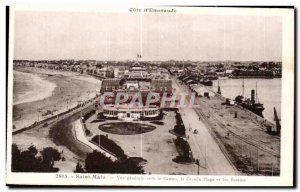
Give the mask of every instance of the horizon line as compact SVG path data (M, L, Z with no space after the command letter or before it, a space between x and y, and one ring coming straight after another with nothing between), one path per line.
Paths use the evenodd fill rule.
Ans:
M168 62L172 61L179 62L282 62L282 60L177 60L173 59L167 60L139 60L135 59L117 60L105 60L87 59L35 59L37 60L31 59L13 59L13 61L17 60L30 61L84 61L109 62L126 62L130 61L149 62Z

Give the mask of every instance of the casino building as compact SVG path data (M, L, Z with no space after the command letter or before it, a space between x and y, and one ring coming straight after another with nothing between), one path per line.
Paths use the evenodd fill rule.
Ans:
M108 92L111 93L110 95L105 97L104 102L105 106L100 106L100 116L110 119L117 119L126 121L141 120L154 119L158 119L162 117L160 105L160 100L150 103L146 106L147 98L152 97L154 95L158 95L162 96L165 92L170 97L174 91L172 87L172 81L167 74L155 73L144 67L136 63L130 67L126 70L121 72L122 75L118 75L119 79L104 79L101 86L100 93L103 94ZM128 98L126 102L118 104L116 104L116 98L118 94L126 94ZM137 100L137 95L140 96Z
M120 106L111 105L107 105L103 107L103 116L114 119L125 120L131 121L132 120L137 120L150 119L159 117L160 113L160 110L158 106L152 105L147 107L143 106L130 106L125 104Z

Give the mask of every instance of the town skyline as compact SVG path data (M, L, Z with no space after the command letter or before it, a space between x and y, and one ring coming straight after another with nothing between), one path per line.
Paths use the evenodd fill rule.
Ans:
M226 62L238 62L242 64L244 63L261 62L274 62L278 63L279 62L283 62L280 60L251 60L247 61L237 60L213 60L207 61L209 60L204 61L196 60L175 60L171 59L169 60L140 60L138 61L141 62L191 62L195 63L198 62L199 64L203 63L207 63ZM12 59L15 61L87 61L106 62L134 62L139 60L136 59L117 60L110 59L112 60L105 60L87 59L38 59L40 60L32 59Z

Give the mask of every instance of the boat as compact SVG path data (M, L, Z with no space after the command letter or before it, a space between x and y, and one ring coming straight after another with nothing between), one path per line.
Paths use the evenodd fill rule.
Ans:
M230 78L227 76L220 76L219 75L218 80L228 80Z
M262 111L263 112L265 108L264 108L263 104L258 101L257 92L257 82L256 85L256 90L252 89L251 92L251 99L244 97L244 79L243 82L243 95L238 95L235 99L236 104L237 104L250 111L251 111L256 114L262 117L263 117Z
M274 117L276 124L276 129L275 131L278 135L280 133L281 129L280 119L279 118L277 114L276 108L274 106Z
M200 84L207 86L212 86L213 84L213 82L212 81L208 79L203 79L205 80L200 80Z

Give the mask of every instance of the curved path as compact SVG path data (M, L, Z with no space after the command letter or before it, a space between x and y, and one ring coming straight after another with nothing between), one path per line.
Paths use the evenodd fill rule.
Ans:
M117 159L116 157L109 153L108 153L96 145L92 143L88 140L84 131L84 128L80 119L78 119L73 123L75 134L76 139L83 143L91 148L91 149L96 150L104 154L105 156L110 158L114 161L118 160Z

